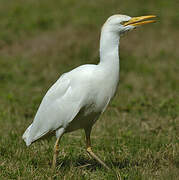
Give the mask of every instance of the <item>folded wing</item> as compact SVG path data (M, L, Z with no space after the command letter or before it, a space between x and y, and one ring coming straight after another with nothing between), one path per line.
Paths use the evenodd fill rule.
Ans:
M41 103L34 119L33 123L28 127L23 136L23 138L25 141L27 146L28 146L34 141L35 141L43 136L48 133L59 129L60 128L65 128L73 119L77 114L80 110L82 105L83 100L83 96L79 91L78 87L73 87L72 88L70 79L65 77L65 75L63 75L48 91L44 97Z

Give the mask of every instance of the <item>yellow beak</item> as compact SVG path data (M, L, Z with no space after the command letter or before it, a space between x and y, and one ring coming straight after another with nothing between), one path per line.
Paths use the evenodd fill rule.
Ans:
M156 20L147 20L149 19L157 17L154 15L148 15L146 16L134 17L129 20L129 21L124 23L123 25L126 26L128 25L137 26L146 24L156 22Z

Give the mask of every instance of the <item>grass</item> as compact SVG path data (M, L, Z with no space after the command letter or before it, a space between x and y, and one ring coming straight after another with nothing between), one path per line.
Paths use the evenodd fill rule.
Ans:
M88 157L85 151L84 134L81 130L66 135L62 138L57 170L54 173L51 169L52 152L55 138L37 142L27 148L21 138L24 131L32 121L41 100L47 90L62 73L82 64L89 63L97 63L99 58L98 51L100 28L108 16L117 13L127 14L133 16L149 14L158 14L158 23L140 28L122 38L120 46L121 67L119 87L116 96L110 104L107 110L100 118L93 128L92 141L94 151L110 166L121 173L122 179L147 179L176 180L179 174L179 145L178 141L179 123L179 78L178 74L179 70L178 36L178 19L179 15L176 1L164 1L160 0L150 1L139 0L134 2L127 0L123 3L116 0L110 1L101 0L97 1L89 1L55 0L51 2L46 0L8 1L0 1L0 4L0 82L0 179L115 179L113 172L108 172L93 160Z

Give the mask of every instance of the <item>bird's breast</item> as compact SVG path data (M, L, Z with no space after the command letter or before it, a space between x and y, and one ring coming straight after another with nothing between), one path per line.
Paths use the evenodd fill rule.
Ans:
M88 95L89 100L86 106L86 113L91 112L103 112L105 110L111 99L114 95L116 91L118 82L117 81L115 82L106 82L100 83L94 87L96 87L96 88L90 91Z

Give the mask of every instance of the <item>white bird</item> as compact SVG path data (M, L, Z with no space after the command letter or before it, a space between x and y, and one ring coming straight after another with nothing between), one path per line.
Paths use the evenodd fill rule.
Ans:
M54 147L53 166L54 168L56 165L56 161L59 150L58 147L59 142L63 134L69 132L79 129L85 129L87 152L108 170L109 169L107 165L94 154L91 148L90 135L92 127L99 117L105 110L116 91L119 79L119 44L120 36L126 32L133 29L138 26L141 25L154 22L154 20L147 20L156 17L153 15L136 17L132 17L125 15L114 15L109 17L103 26L101 31L100 46L100 62L96 65L89 64L80 66L67 73L63 74L49 90L44 97L35 116L34 120L24 133L23 138L27 146L46 135L55 132L57 140Z

